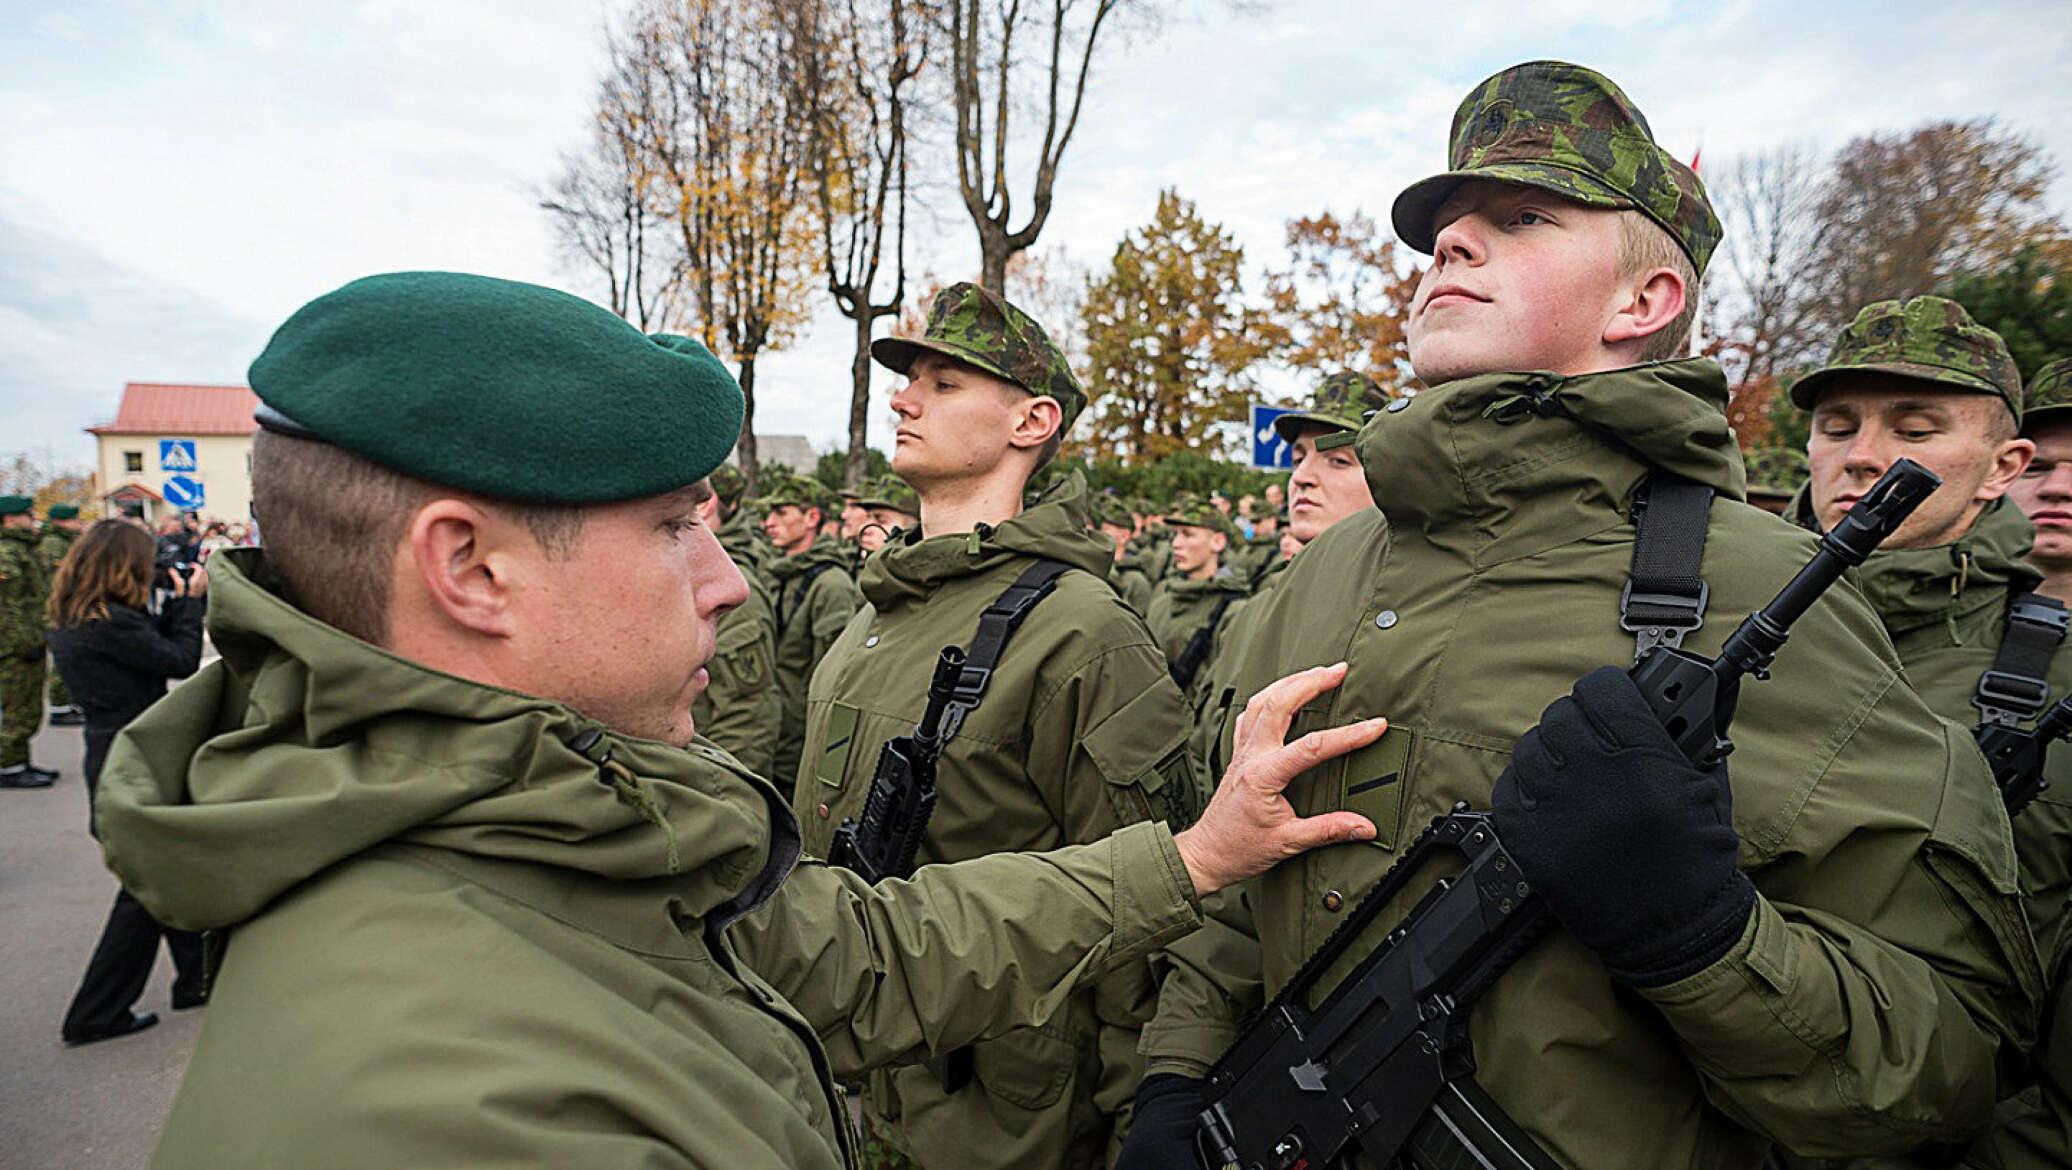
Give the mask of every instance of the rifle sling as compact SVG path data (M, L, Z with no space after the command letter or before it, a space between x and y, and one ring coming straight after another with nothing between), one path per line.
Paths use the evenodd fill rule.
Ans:
M1636 536L1628 581L1620 597L1620 626L1636 636L1636 662L1658 646L1679 647L1685 634L1702 626L1710 591L1701 574L1714 488L1661 470L1651 472L1636 495L1634 514Z
M2038 715L2049 702L2047 676L2051 661L2065 638L2072 616L2062 602L2032 592L2010 596L2004 636L1991 667L1981 675L1972 702L1980 714L1980 726L2015 726Z

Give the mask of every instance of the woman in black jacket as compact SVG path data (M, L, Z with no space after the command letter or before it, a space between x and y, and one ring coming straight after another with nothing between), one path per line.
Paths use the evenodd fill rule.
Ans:
M158 615L148 612L154 574L154 540L144 529L123 520L102 520L90 528L59 564L49 600L49 639L57 668L85 718L85 772L89 801L89 830L93 831L91 806L105 758L118 731L165 694L168 679L190 676L199 667L207 576L198 565L185 578L177 575ZM76 1045L124 1036L156 1024L157 1015L132 1011L148 980L162 936L172 954L176 972L171 1004L176 1011L206 1002L200 935L164 928L124 890L119 890L110 916L61 1028L64 1041Z

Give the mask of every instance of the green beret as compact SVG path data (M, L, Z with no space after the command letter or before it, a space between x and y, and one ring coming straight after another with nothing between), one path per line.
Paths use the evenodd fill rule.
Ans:
M1307 409L1277 417L1273 424L1275 432L1283 441L1293 444L1297 429L1306 426L1323 426L1329 433L1318 437L1313 445L1320 450L1328 450L1351 443L1370 414L1384 406L1389 399L1376 381L1365 373L1341 372L1327 376L1314 392Z
M1206 528L1223 533L1234 542L1239 536L1235 525L1229 516L1209 502L1191 499L1182 501L1165 519L1169 525Z
M932 302L928 323L921 338L882 337L871 344L873 358L903 376L923 350L951 357L1016 385L1034 395L1053 397L1062 408L1060 435L1068 431L1087 403L1087 396L1070 369L1064 355L1037 321L999 296L971 283L959 283L942 290Z
M47 518L54 521L59 520L70 520L79 518L80 510L78 506L69 504L56 504L49 507L46 512Z
M2072 358L2063 358L2045 365L2030 379L2022 418L2025 427L2043 420L2072 416Z
M1644 115L1616 85L1598 72L1565 62L1537 61L1508 68L1480 83L1457 108L1450 132L1449 171L1407 187L1394 202L1391 219L1399 237L1417 251L1430 254L1435 246L1434 218L1441 205L1464 181L1482 179L1533 187L1591 207L1639 210L1669 232L1702 275L1723 233L1697 174L1657 145Z
M824 516L827 510L827 493L817 479L796 474L780 468L763 472L766 482L757 495L766 509L787 506L821 509Z
M2022 388L2019 370L1998 333L1977 324L1960 304L1942 297L1920 296L1907 301L1885 300L1865 306L1837 340L1826 365L1797 380L1790 389L1790 400L1803 410L1813 410L1820 390L1843 375L1861 373L1881 374L1930 383L1941 389L1996 395L2020 423L2022 416Z
M722 463L739 436L745 406L740 389L724 366L696 340L663 335L650 338L606 309L580 298L535 285L460 273L405 271L359 279L302 307L279 328L249 370L250 384L263 403L258 420L270 430L332 443L388 468L440 485L526 502L584 504L643 498L673 491L704 478Z
M0 516L31 513L33 506L33 497L18 495L0 495Z

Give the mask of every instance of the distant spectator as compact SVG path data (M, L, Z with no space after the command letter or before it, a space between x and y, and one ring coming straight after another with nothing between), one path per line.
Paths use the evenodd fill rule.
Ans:
M92 526L60 564L49 599L50 643L57 668L84 716L85 766L90 832L95 833L91 806L107 752L118 731L165 694L167 679L189 676L199 667L208 577L200 566L174 577L171 594L156 617L146 609L152 589L155 555L153 539L134 524L106 519ZM119 890L99 942L60 1029L65 1042L76 1045L125 1036L156 1024L156 1013L135 1014L133 1007L147 983L162 936L172 952L176 973L171 1002L175 1010L198 1006L206 999L200 936L163 927L125 890Z
M234 547L235 543L228 534L228 527L223 521L211 521L206 527L199 543L197 559L204 562L218 550L228 547Z

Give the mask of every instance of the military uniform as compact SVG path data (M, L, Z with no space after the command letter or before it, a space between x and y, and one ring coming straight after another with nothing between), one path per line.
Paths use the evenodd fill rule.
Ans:
M1089 528L1085 482L1076 472L1058 481L1036 505L994 526L931 536L911 530L873 554L862 569L863 606L815 672L807 704L806 746L793 797L809 853L824 856L840 823L860 815L883 744L915 729L943 647L970 647L982 613L1041 558L1069 566L1005 644L984 697L948 743L939 767L938 798L918 860L923 865L1095 840L1147 818L1181 827L1197 813L1183 747L1187 712L1139 618L1120 603L1105 581L1113 544ZM971 1081L953 1092L926 1066L887 1068L865 1081L863 1100L872 1131L919 1167L1087 1168L1105 1166L1119 1143L1142 1067L1135 1040L1156 996L1148 965L1138 963L1076 994L1052 1022L981 1042L970 1051ZM924 337L879 342L879 361L903 373L921 345L1060 400L1068 423L1084 402L1061 357L1033 321L993 295L959 284L937 296Z
M78 508L72 505L52 505L47 512L48 523L37 543L37 554L42 563L48 581L54 582L58 566L77 539L77 534L59 525L59 521L77 520ZM66 689L63 678L54 670L49 670L47 690L51 722L55 725L77 725L84 721Z
M848 543L817 537L803 553L773 556L765 566L771 589L776 627L775 675L781 706L781 720L773 760L774 775L781 778L797 775L803 745L807 688L817 666L859 608L862 598L851 575L855 570L854 550ZM790 476L761 498L767 506L820 506L817 486L801 477Z
M1140 616L1148 609L1154 581L1145 568L1143 556L1136 549L1136 539L1132 536L1118 551L1108 570L1108 579L1117 594ZM1133 518L1127 506L1111 497L1101 502L1098 523L1127 529L1133 527Z
M30 740L42 724L47 653L45 608L50 584L34 527L0 526L0 787L48 787L57 774L30 764ZM29 515L32 501L24 496L0 496L0 515Z
M1216 641L1233 607L1250 593L1250 581L1221 563L1213 576L1198 580L1172 574L1157 582L1145 613L1145 622L1172 670L1178 671L1200 632L1208 630L1206 650L1192 666L1186 689L1190 707L1197 706L1206 686ZM1166 519L1168 525L1206 528L1223 533L1235 544L1235 527L1221 511L1206 503L1189 504Z
M1744 686L1732 733L1730 875L1750 907L1694 972L1612 974L1610 959L1562 926L1525 953L1473 1007L1470 1032L1480 1085L1558 1165L1598 1170L1759 1167L1772 1139L1810 1153L1889 1151L1976 1133L1991 1113L1996 1070L2030 1035L2037 982L2033 944L2019 905L2009 828L1980 756L1910 690L1874 612L1849 588L1834 588L1799 621L1769 680ZM1386 713L1391 729L1378 743L1297 777L1286 792L1298 813L1350 808L1374 820L1377 839L1295 858L1247 886L1215 939L1176 943L1156 1022L1144 1031L1150 1072L1201 1076L1264 996L1278 990L1427 822L1460 801L1488 808L1520 736L1584 673L1633 661L1635 637L1619 627L1619 597L1633 563L1633 499L1651 472L1666 471L1715 488L1701 570L1711 592L1704 624L1683 645L1708 655L1812 553L1813 541L1742 503L1742 467L1725 419L1725 378L1710 360L1683 360L1569 378L1545 372L1491 373L1436 386L1371 419L1357 441L1378 510L1339 523L1307 546L1260 608L1240 694L1292 668L1347 661L1345 681L1298 716L1293 733ZM1539 61L1490 78L1464 101L1454 121L1452 172L1410 187L1393 211L1400 236L1428 251L1433 209L1467 177L1535 186L1590 205L1637 208L1669 230L1701 271L1719 232L1694 175L1654 145L1638 113L1608 80L1575 66ZM1416 881L1379 921L1391 926L1430 885Z
M102 775L96 812L109 867L166 924L213 932L211 1010L153 1160L158 1167L599 1165L853 1168L856 1154L834 1078L1047 1021L1075 990L1131 965L1193 924L1192 881L1167 829L1150 823L1044 857L992 857L879 888L800 857L799 828L778 791L705 739L680 747L617 732L557 702L459 678L344 635L289 602L263 549L225 551L214 567L210 622L223 655L120 733ZM250 372L267 431L339 446L388 468L506 498L578 504L651 499L705 477L739 434L742 401L723 365L687 338L646 338L601 308L550 290L452 273L403 273L355 282L296 313ZM440 405L421 429L389 425L427 400ZM564 469L600 449L615 457L575 477Z
M762 548L754 542L761 532L743 521L740 500L743 485L739 472L725 465L709 477L726 515L716 534L748 584L748 598L721 618L716 628L714 653L707 666L709 683L693 705L693 719L699 733L730 752L747 767L761 776L771 774L782 717L782 702L775 675L775 616L771 595L760 570Z

